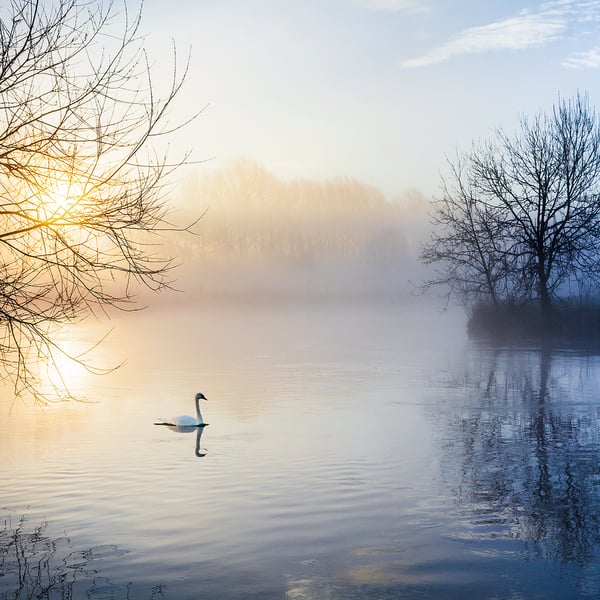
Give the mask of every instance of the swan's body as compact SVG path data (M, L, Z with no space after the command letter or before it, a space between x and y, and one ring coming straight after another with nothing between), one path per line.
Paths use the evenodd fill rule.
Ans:
M154 424L159 425L164 425L178 427L203 427L209 425L203 421L199 405L199 399L208 400L202 393L197 393L195 397L196 418L188 415L176 416L169 419L162 419Z
M178 427L195 427L205 425L202 420L202 417L197 418L187 415L180 416L172 417L168 424Z

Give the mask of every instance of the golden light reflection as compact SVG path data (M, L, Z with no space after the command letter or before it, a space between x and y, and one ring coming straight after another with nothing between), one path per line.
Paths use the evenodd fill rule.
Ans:
M39 361L39 378L42 385L42 391L49 399L53 399L58 402L74 398L83 401L88 401L87 392L98 375L112 373L119 365L107 353L103 345L107 332L103 334L101 325L92 325L75 324L62 328L52 335L55 343L44 357Z
M82 344L72 340L63 340L58 348L53 351L52 355L48 357L41 366L43 376L44 386L50 391L58 390L66 388L75 393L83 388L90 374L84 363L85 357L83 356L85 349Z

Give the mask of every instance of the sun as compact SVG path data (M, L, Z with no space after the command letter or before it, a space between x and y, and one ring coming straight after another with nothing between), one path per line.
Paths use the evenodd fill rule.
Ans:
M48 217L53 218L66 216L80 200L83 194L83 188L75 182L69 181L67 182L60 182L49 185L46 190L41 196L41 201L43 209Z

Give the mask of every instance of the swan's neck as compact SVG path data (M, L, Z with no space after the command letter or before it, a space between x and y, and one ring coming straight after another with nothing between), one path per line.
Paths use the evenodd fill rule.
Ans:
M198 399L195 400L196 407L196 411L198 424L204 423L203 422L199 404L200 400Z

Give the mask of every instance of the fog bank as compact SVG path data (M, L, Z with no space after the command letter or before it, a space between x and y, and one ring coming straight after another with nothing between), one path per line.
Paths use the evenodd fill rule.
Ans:
M423 280L423 267L418 264L419 246L429 233L427 212L430 201L414 189L389 202L379 190L350 178L342 178L321 182L304 179L283 182L254 161L239 160L222 169L203 172L186 178L178 191L177 221L188 222L203 214L195 229L196 235L174 234L166 237L170 252L181 259L181 267L177 273L177 287L196 297L239 297L332 298L342 296L362 298L407 296L415 291L414 283Z

